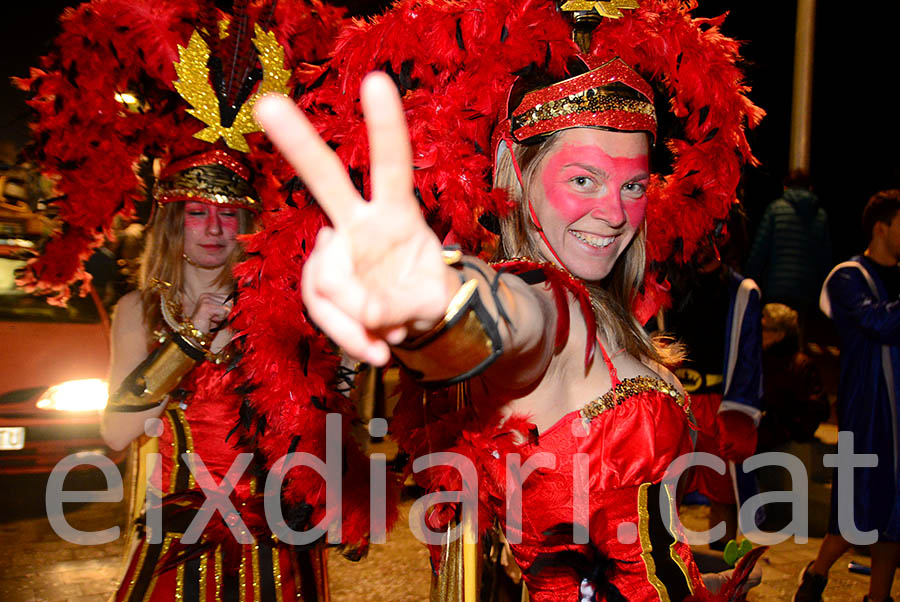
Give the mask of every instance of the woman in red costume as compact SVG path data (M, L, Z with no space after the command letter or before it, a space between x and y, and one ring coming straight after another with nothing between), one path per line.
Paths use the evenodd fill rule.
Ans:
M237 428L242 401L239 372L229 370L233 333L227 324L234 287L232 268L244 255L237 235L250 233L259 205L246 167L224 150L215 150L174 162L160 177L153 193L157 204L142 257L139 287L119 300L112 324L111 402L103 416L103 439L116 450L145 434L157 437L159 465L148 481L148 501L128 540L128 560L114 600L233 599L264 600L319 599L322 594L323 564L317 550L298 551L277 541L266 525L263 504L263 483L239 456L251 458L254 450L242 440ZM234 490L224 492L234 509L231 515L213 514L196 543L181 540L204 500L218 488L234 465L243 468L230 477ZM192 467L182 454L193 454L198 461ZM239 544L236 533L242 533L246 541Z
M147 231L138 290L122 298L113 318L110 400L103 418L103 436L114 449L146 442L148 476L134 475L149 491L137 494L126 540L127 555L114 600L328 600L320 531L306 547L288 545L272 534L278 526L307 532L340 514L326 512L321 482L301 467L292 471L266 499L276 502L285 522L268 521L264 507L265 486L279 459L291 450L324 457L325 414L344 411L342 396L330 390L337 361L328 342L300 319L276 321L279 341L306 352L302 358L246 334L247 323L273 323L252 300L278 286L293 287L290 272L275 265L239 267L270 256L298 257L277 244L262 250L252 242L258 231L289 212L304 224L290 232L298 245L317 218L291 202L290 172L254 123L251 108L259 96L274 89L297 96L320 71L302 61L320 59L339 28L342 12L316 0L236 1L227 13L208 0L95 0L67 10L54 48L20 85L30 91L38 161L58 184L57 210L65 225L32 263L22 283L46 292L60 291L53 301L64 304L71 280L88 279L80 262L113 231L113 218L134 219L134 200L143 199L151 163L163 166L152 188L153 218ZM349 493L346 511L341 543L365 543L369 499ZM248 369L240 360L264 355L265 370ZM354 457L346 458L347 474L353 477Z
M498 126L496 185L506 189L516 206L501 224L501 262L491 264L443 247L420 213L413 188L413 159L400 100L389 78L376 73L363 80L361 98L371 149L371 201L362 200L336 157L305 118L284 98L262 99L256 115L330 217L334 227L322 229L303 273L303 297L310 315L348 354L382 366L394 355L426 388L461 383L472 413L453 448L476 466L477 485L445 469L430 484L432 490L477 490L481 528L486 518L496 518L506 533L533 600L684 600L707 595L687 545L674 537L673 481L664 479L672 461L692 450L690 403L630 310L644 277L647 192L651 180L649 154L657 132L652 88L620 58L600 63L587 56L576 62L563 80L512 90L505 122ZM436 507L429 516L430 527L448 527L447 513ZM440 414L434 403L426 411Z

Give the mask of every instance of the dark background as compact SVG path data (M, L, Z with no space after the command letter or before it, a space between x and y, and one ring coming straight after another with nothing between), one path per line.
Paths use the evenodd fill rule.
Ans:
M900 134L900 104L896 99L898 14L895 2L877 1L864 9L831 0L818 0L817 10L811 172L814 186L830 216L836 261L862 249L863 243L859 231L860 212L868 197L880 189L900 187L900 168L894 146ZM788 161L790 125L795 6L790 0L757 1L745 0L701 0L695 15L715 16L729 11L724 27L725 33L743 41L747 78L753 89L750 97L769 113L760 126L750 133L751 144L762 166L746 170L742 194L751 234L766 204L780 195ZM0 74L24 75L40 54L45 53L58 29L57 17L66 6L79 4L74 0L36 0L4 3ZM8 161L15 148L27 142L27 111L22 94L7 82L0 90L0 139L2 158ZM387 3L374 0L342 0L353 15L375 14Z

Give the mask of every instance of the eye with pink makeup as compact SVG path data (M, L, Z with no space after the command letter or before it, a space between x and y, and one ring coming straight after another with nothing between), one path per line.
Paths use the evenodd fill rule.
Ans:
M235 234L239 226L239 209L228 206L216 206L194 201L187 201L185 207L184 223L186 228L197 228L204 229L210 227L214 228L219 227L227 235L233 230ZM218 222L213 226L212 221Z
M634 201L637 206L628 211L629 215L634 212L642 220L645 207L645 196L649 178L647 155L633 157L611 156L597 145L564 145L547 158L543 173L544 192L549 203L568 221L574 222L585 214L592 204L602 201L613 191L620 191L619 197L624 201Z

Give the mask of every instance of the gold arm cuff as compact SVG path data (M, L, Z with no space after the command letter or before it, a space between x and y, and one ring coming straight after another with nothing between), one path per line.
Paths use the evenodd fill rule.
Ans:
M473 279L464 283L451 301L443 319L430 330L414 339L392 347L394 356L426 386L444 386L461 381L476 375L489 366L502 352L502 343L496 323L484 307L478 292L478 281Z
M197 363L197 359L190 356L175 340L168 340L152 353L127 376L118 389L110 398L107 407L109 411L136 412L147 410L157 406L162 399L178 385L181 380Z

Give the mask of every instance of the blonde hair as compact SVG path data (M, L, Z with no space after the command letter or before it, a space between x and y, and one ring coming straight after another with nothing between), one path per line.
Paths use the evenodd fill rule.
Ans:
M677 353L668 353L661 340L654 340L643 328L632 313L631 309L644 278L646 259L646 239L645 224L642 224L624 252L602 283L584 282L590 294L601 336L611 345L623 348L634 357L645 358L668 365L677 362ZM520 168L524 187L530 188L541 160L557 143L560 132L556 132L538 144L524 145L513 142L509 153L505 152L498 158L493 187L505 189L516 207L500 220L500 242L497 259L509 259L522 256L547 261L551 259L543 256L528 209L528 202L518 180L510 151L514 154Z
M782 331L788 335L795 336L799 336L799 323L798 312L785 304L777 303L768 303L763 306L762 311L762 318L767 321L769 327Z
M154 285L155 281L170 283L173 291L181 291L184 285L183 264L185 202L170 202L156 206L145 238L138 275L138 290L140 291L143 311L143 322L150 341L153 337L153 331L160 327L161 317L159 305L160 297L159 292ZM216 285L228 288L233 287L234 281L232 272L235 265L241 261L244 253L242 245L238 244L222 268L215 282ZM253 218L249 211L239 208L239 234L251 232L253 225Z

